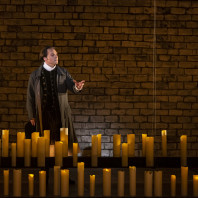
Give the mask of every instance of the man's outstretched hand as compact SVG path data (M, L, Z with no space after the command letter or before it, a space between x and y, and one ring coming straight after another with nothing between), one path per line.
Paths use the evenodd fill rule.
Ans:
M75 80L72 81L76 84L75 85L78 90L82 90L85 82L85 80L83 80L79 82L78 82Z

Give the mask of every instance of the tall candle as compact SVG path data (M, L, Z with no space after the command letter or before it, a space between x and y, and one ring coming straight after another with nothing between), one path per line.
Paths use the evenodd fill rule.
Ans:
M28 174L28 178L29 190L29 196L33 196L34 194L34 174Z
M125 178L124 171L118 171L118 197L124 197L124 187L125 183L124 178Z
M153 172L151 171L145 171L144 174L144 196L147 197L152 197L153 191L152 192L153 186Z
M128 156L130 157L134 157L135 155L135 134L127 134L127 138L128 148Z
M188 194L188 167L183 167L182 165L181 170L181 196L187 196Z
M145 157L146 155L146 140L147 134L142 134L142 157Z
M2 130L2 157L8 157L9 155L9 130Z
M105 197L110 196L111 196L111 169L103 169L103 196L107 196Z
M175 197L176 195L176 175L171 175L171 197Z
M146 166L149 167L153 167L154 165L154 137L146 137Z
M24 142L24 148L25 146L24 155L24 163L25 167L30 167L31 163L31 139L25 139Z
M129 166L129 187L130 193L129 191L130 196L135 197L136 195L136 167L134 166Z
M4 170L4 196L8 196L9 194L9 170Z
M12 162L12 167L15 167L16 165L16 143L11 143L11 162L12 160L11 164Z
M24 146L25 132L18 132L17 135L17 157L24 157Z
M193 195L194 197L198 197L198 175L193 175Z
M63 142L63 153L62 151L63 157L67 157L68 155L68 128L61 128L60 131L60 141Z
M92 135L92 141L91 156L91 161L92 167L97 167L98 163L98 139L97 135Z
M54 166L54 194L55 196L59 196L60 194L60 166Z
M43 137L39 137L37 143L37 152L38 150L37 155L37 163L38 167L45 167L45 138Z
M95 175L90 175L90 197L94 197L95 195Z
M167 157L167 131L166 130L162 130L161 132L162 140L162 155L163 157Z
M119 134L114 134L113 137L113 156L116 157L120 157L120 153L121 139L121 135Z
M64 169L62 170L61 171L61 197L68 197L69 195L69 171L70 170Z
M187 135L183 135L180 137L180 141L181 153L181 166L187 166Z
M162 171L154 171L154 195L157 197L161 197L162 195Z
M97 134L98 140L98 157L101 157L101 134Z
M122 167L127 167L128 165L128 144L127 143L123 143L122 146Z
M84 196L84 162L79 162L77 167L78 177L78 196Z
M46 197L46 171L39 171L39 196L42 197Z
M13 172L13 196L16 197L21 197L21 169L14 169Z
M53 144L51 145L50 146L50 157L55 157L55 145Z
M76 167L77 166L78 156L77 158L78 150L78 143L73 143L73 166Z
M32 157L37 157L37 143L39 136L39 132L34 132L31 134L32 142Z
M50 156L50 130L44 130L45 144L45 156L48 157Z
M62 166L63 156L62 152L63 148L63 143L60 141L55 141L55 165L58 166Z

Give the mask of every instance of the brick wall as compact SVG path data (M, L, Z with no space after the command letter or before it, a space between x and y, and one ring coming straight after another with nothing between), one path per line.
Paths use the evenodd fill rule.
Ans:
M70 103L72 108L74 124L81 148L90 146L91 134L102 133L102 154L106 156L112 155L112 135L118 133L122 134L122 141L126 142L126 133L136 133L136 155L141 155L141 136L143 132L155 136L156 155L161 155L160 132L163 128L168 130L168 155L173 156L179 156L179 138L181 134L188 134L188 147L190 156L197 156L198 146L197 142L198 128L198 91L197 87L198 71L198 1L180 0L164 0L158 1L142 0L37 0L0 0L0 129L10 128L10 141L16 141L16 131L24 131L24 125L27 120L27 114L25 106L27 84L30 73L40 65L39 58L40 49L46 45L56 46L59 53L60 65L66 68L76 80L86 80L84 92L80 95L69 94Z

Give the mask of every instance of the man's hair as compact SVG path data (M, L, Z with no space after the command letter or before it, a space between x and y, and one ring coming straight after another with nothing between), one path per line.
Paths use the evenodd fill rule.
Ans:
M42 58L47 57L48 53L47 50L50 49L54 49L56 48L51 46L47 46L43 48L40 53L40 60L43 61L45 60Z

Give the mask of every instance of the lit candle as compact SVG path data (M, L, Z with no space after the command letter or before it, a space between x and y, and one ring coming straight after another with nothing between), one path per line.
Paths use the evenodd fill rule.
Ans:
M14 169L13 172L13 196L16 197L21 197L21 169Z
M32 141L32 157L37 157L37 143L39 136L39 132L33 132L31 135L32 139L31 137Z
M128 148L128 156L130 157L134 157L135 155L135 134L127 134L127 138Z
M2 157L8 157L9 155L9 130L2 130Z
M63 170L61 170L61 197L68 197L69 195L69 170L65 169Z
M193 195L194 197L198 197L198 175L193 175Z
M34 174L28 174L28 178L29 188L29 196L33 196L34 194Z
M37 163L38 167L45 167L45 138L43 137L39 137L37 143L37 152L38 150L37 155Z
M166 130L162 130L161 132L162 140L162 155L163 157L167 157L167 131Z
M92 135L92 141L91 156L91 161L92 167L97 167L98 163L98 139L97 135Z
M120 157L120 153L121 139L121 135L119 134L114 134L113 137L113 156L116 157Z
M16 165L16 143L11 143L11 155L12 167L15 167Z
M39 171L39 196L42 197L46 197L46 171Z
M55 196L59 196L60 194L60 166L54 166L54 194Z
M130 193L129 191L130 195L130 196L135 197L136 195L136 167L134 166L129 166L129 187Z
M60 141L64 142L63 143L63 153L62 151L63 157L67 157L68 155L68 128L61 128L60 131Z
M183 167L182 165L181 170L181 196L187 196L188 194L188 167Z
M9 170L4 170L4 196L8 196L9 194Z
M18 132L17 135L17 157L24 157L24 146L25 132Z
M154 137L146 137L146 166L149 167L153 167L154 165Z
M152 197L153 191L152 193L153 185L153 172L151 171L145 171L144 174L144 196L147 197Z
M60 141L55 141L55 165L58 166L62 166L62 162L63 160L61 159L63 159L62 155L63 157L62 151L63 147L63 143Z
M78 150L78 143L73 143L73 166L76 167L77 166L78 156L77 158Z
M159 197L163 196L162 195L162 171L154 171L154 196Z
M146 155L146 140L147 134L142 134L142 157L145 157Z
M50 157L55 157L55 145L53 144L51 145L50 146Z
M111 169L103 169L103 196L107 196L105 197L110 196L111 196Z
M180 137L180 141L181 153L181 166L187 166L187 135L183 135Z
M99 134L97 135L98 139L98 157L101 157L101 134Z
M122 167L127 167L128 165L128 144L127 143L123 143L122 146Z
M25 146L24 155L24 163L25 167L30 167L31 163L31 139L25 139L24 142L24 148Z
M48 157L50 156L50 130L44 130L45 144L45 156Z
M90 197L94 197L95 195L95 175L90 175Z
M175 197L176 195L176 175L171 175L171 197Z
M124 197L124 187L125 183L124 178L124 171L118 171L118 197Z
M78 177L78 196L84 196L84 162L79 162L77 167Z

